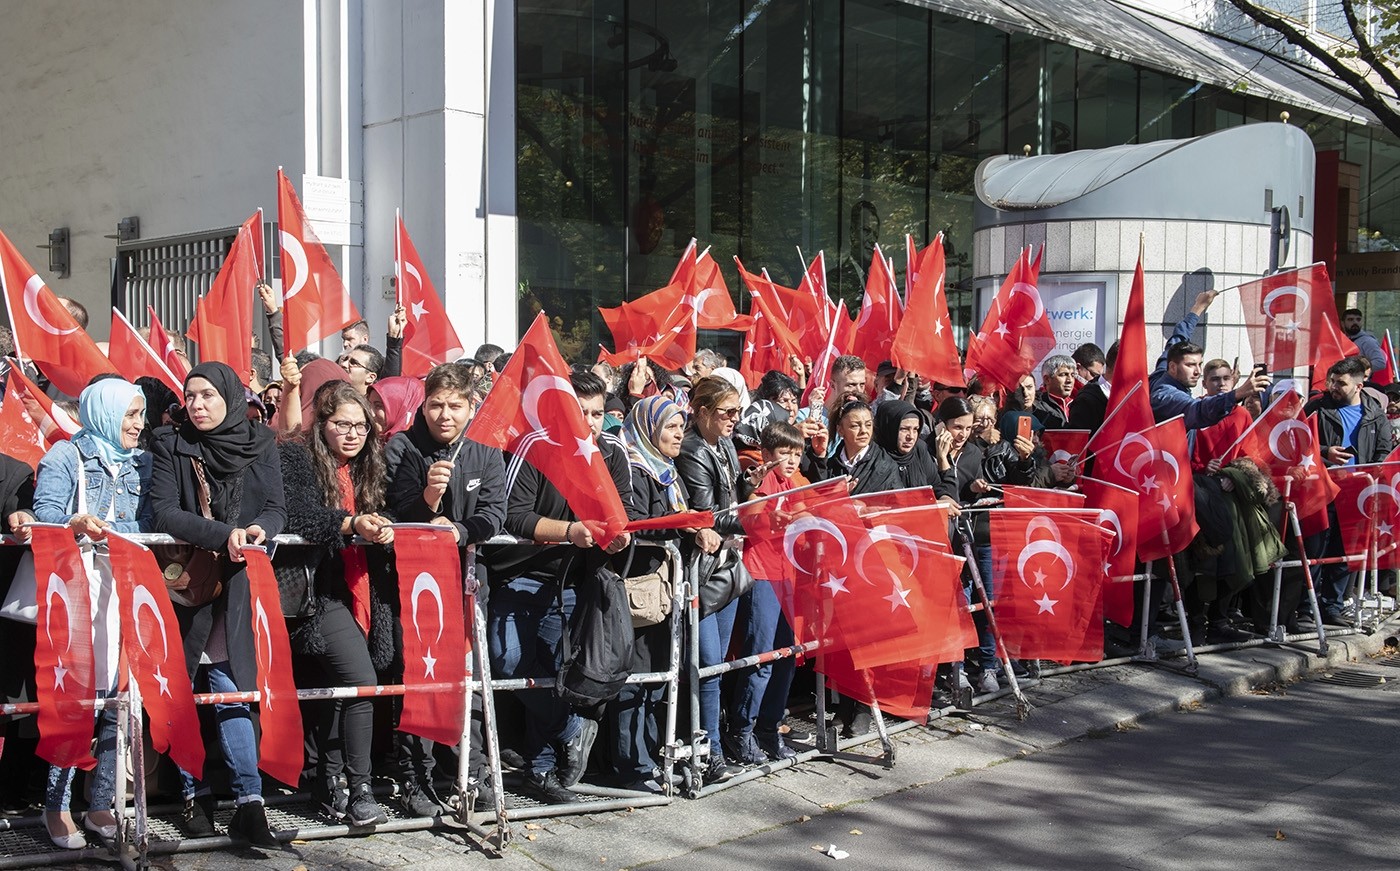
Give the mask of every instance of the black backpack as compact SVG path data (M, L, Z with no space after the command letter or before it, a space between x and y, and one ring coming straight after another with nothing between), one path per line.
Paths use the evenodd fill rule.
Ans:
M634 650L634 633L629 602L623 577L603 566L584 574L575 586L575 607L568 626L561 639L561 658L555 694L574 705L591 706L609 701L617 696L631 675Z

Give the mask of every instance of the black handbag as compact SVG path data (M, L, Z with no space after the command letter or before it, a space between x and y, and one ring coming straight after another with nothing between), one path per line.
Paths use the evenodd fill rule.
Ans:
M755 582L753 577L744 564L738 549L725 547L713 554L707 554L697 549L691 559L688 574L692 587L698 594L702 619L719 611L751 589Z

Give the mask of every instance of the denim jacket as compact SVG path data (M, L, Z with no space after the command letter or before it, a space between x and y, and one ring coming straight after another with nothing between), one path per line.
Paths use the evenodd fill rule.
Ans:
M34 499L34 514L39 522L66 524L77 512L77 462L82 458L86 490L86 512L106 521L111 510L111 526L118 532L131 533L149 531L152 527L147 493L151 474L151 458L149 452L137 451L131 461L122 464L114 475L102 462L92 442L95 437L88 433L80 433L70 441L57 443L39 462Z

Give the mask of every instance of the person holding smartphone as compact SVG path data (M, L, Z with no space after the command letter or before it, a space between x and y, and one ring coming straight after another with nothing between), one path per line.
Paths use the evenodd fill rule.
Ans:
M1304 414L1317 413L1319 449L1327 466L1344 466L1382 462L1392 449L1393 439L1385 408L1362 390L1367 366L1361 357L1351 356L1335 363L1327 371L1327 391L1304 407ZM1343 564L1314 567L1314 575L1324 623L1343 624L1342 605L1351 582L1351 574ZM1334 506L1329 506L1329 529L1306 539L1305 544L1309 557L1342 555L1341 531Z

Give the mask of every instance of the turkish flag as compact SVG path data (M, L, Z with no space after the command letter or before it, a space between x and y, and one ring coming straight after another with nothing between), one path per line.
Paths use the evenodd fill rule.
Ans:
M1103 657L1102 573L1108 554L1109 536L1099 525L1097 511L1058 512L1038 515L1032 511L1001 510L990 514L991 549L994 575L1001 579L993 605L1007 653L1014 658L1096 662Z
M163 575L150 548L109 530L107 538L118 599L121 605L122 645L131 673L139 688L148 719L148 733L156 751L166 753L184 771L198 778L202 776L205 752L178 623L165 586Z
M400 617L402 625L405 696L397 730L454 747L459 742L466 715L466 682L469 629L465 626L460 552L450 529L429 524L395 524L395 552L399 579ZM423 687L444 682L464 687L454 692Z
M3 403L0 407L0 442L5 445L5 453L35 469L50 446L25 406L25 395L20 386L18 379L10 377L6 385Z
M91 753L95 713L81 704L95 697L93 651L93 621L88 573L70 527L57 524L31 525L37 610L37 628L34 661L37 695L39 740L36 754L54 766L90 770L97 764Z
M256 240L260 238L260 211L245 221L238 232L210 289L198 302L195 315L185 335L197 343L201 360L223 362L232 368L246 386L251 380L251 343L254 288L260 277ZM287 323L284 316L284 340L292 336L285 328ZM287 274L284 266L284 282Z
M628 523L616 486L586 423L569 379L570 370L556 346L543 312L537 316L467 429L466 437L509 452L534 466L559 490L578 519L589 524L600 544L606 547Z
M765 271L760 284L762 303L773 317L774 323L781 323L788 329L800 357L809 360L815 359L821 352L827 341L827 329L831 319L829 311L816 300L816 291L806 290L789 288L772 281ZM754 285L749 284L751 291L757 296Z
M1341 528L1343 553L1360 563L1373 539L1379 554L1384 555L1379 567L1386 568L1394 567L1394 553L1397 542L1396 529L1400 524L1400 463L1385 462L1360 466L1335 466L1328 469L1340 491L1335 502L1338 524Z
M1387 386L1396 382L1400 377L1396 371L1396 357L1390 334L1390 330L1386 329L1379 343L1386 362L1385 368L1373 372L1371 380L1378 386Z
M1227 463L1237 456L1238 441L1256 421L1243 406L1235 406L1225 418L1213 425L1196 431L1191 456L1191 464L1193 471L1206 471L1211 461L1218 459L1223 464Z
M811 373L800 400L804 406L809 404L812 392L817 389L821 389L829 394L831 387L831 378L835 360L848 351L840 344L844 334L849 333L850 320L843 300L833 318L827 344L820 355L813 363Z
M1131 285L1118 345L1119 349L1103 424L1089 439L1089 449L1094 450L1121 442L1127 434L1143 432L1154 425L1148 382L1144 279L1142 264L1139 258Z
M890 360L898 368L915 373L931 381L948 386L961 386L965 384L964 368L961 363L949 314L945 287L946 273L945 257L941 234L917 256L919 261L915 275L910 284L905 310L891 347Z
M9 372L8 385L14 388L20 398L23 411L38 429L44 441L44 451L61 441L67 441L80 430L81 426L74 418L24 375L20 367L12 361Z
M464 349L447 314L442 300L434 286L401 217L396 215L395 268L398 301L406 310L407 322L404 329L402 351L402 374L411 377L425 377L435 365L462 357Z
M882 362L892 360L892 351L903 316L903 307L900 302L894 277L880 248L876 245L867 275L863 302L855 323L855 330L851 353L865 361L871 372ZM927 346L927 336L923 336L921 344Z
M681 293L669 304L673 308L686 301L696 312L697 329L736 329L747 328L747 319L739 318L727 284L708 249L696 256L697 242L693 237L679 259L668 284L668 288L677 288Z
M1084 494L1065 490L1059 490L1017 485L1002 485L1005 506L1010 509L1040 508L1049 509L1067 508L1072 509L1085 507L1086 498Z
M176 352L174 344L152 306L148 306L149 328L149 338L148 343L181 385L188 375L190 367L187 359ZM176 390L177 395L182 396L182 388Z
M1237 455L1248 456L1262 469L1268 472L1281 493L1294 503L1300 518L1311 518L1324 510L1338 496L1338 489L1328 474L1320 453L1315 420L1302 415L1304 398L1293 389L1282 393L1240 438Z
M830 331L836 306L830 298L826 278L824 251L819 251L814 259L807 266L797 289L797 294L804 294L811 299L813 308L818 314L824 330Z
M949 517L948 506L941 504L924 504L871 510L861 506L862 497L852 497L862 518L869 526L880 525L917 530L917 537L945 553L953 553L949 534Z
M327 252L307 220L301 204L290 182L279 168L278 173L278 214L284 307L284 354L290 356L360 320L361 316L351 299Z
M1099 525L1113 534L1104 568L1104 614L1106 618L1122 626L1130 626L1135 608L1132 585L1116 579L1133 576L1136 571L1138 517L1138 494L1134 491L1106 481L1084 476L1079 479L1079 485L1087 498L1087 507L1099 511Z
M789 321L789 313L783 305L779 292L787 289L781 288L765 275L756 275L747 271L736 255L735 262L741 279L749 291L754 305L756 322L760 313L772 342L768 355L769 368L779 368L772 361L782 361L785 365L789 356L803 357L802 340ZM809 318L803 317L803 331L809 326ZM782 370L791 375L790 367Z
M866 705L878 704L882 713L922 723L926 721L930 710L937 666L934 662L905 661L869 669L862 669L853 664L851 651L833 651L817 658L816 667L840 693Z
M827 571L837 552L830 538L832 527L811 511L814 507L838 501L849 495L849 478L843 476L746 502L738 506L738 517L746 532L745 556L769 553L768 564L784 566L787 570L783 578L771 578L781 606L798 643L821 639L828 618L822 610L819 584L828 580ZM827 538L820 537L816 532L826 532Z
M155 350L144 340L118 309L114 307L109 342L109 357L125 379L134 383L139 377L154 377L161 381L179 396L183 396L183 385L165 364Z
M1071 464L1077 471L1088 445L1091 434L1090 430L1072 429L1047 429L1040 432L1040 440L1050 464Z
M670 285L613 309L598 309L613 335L617 352L600 351L599 359L617 367L644 357L667 369L679 370L694 358L697 345L696 315L680 285Z
M304 734L301 712L291 666L291 650L277 582L270 559L263 547L249 547L244 550L251 593L253 635L255 643L261 731L259 746L259 768L282 783L294 786L298 784L304 764Z
M57 389L70 396L77 397L94 377L101 374L116 374L116 369L87 334L5 235L0 232L0 284L8 310L17 355L33 361Z
M983 383L1009 393L1014 390L1022 377L1031 373L1056 345L1054 332L1037 288L1038 270L1031 262L1027 248L1021 254L995 297L979 333L969 339L965 371L980 374Z
M1316 366L1324 374L1331 364L1344 357L1358 353L1353 342L1342 333L1333 295L1331 282L1324 264L1318 263L1309 266L1278 273L1239 286L1238 290L1245 323L1254 360L1265 365L1270 372L1290 372L1299 367Z

